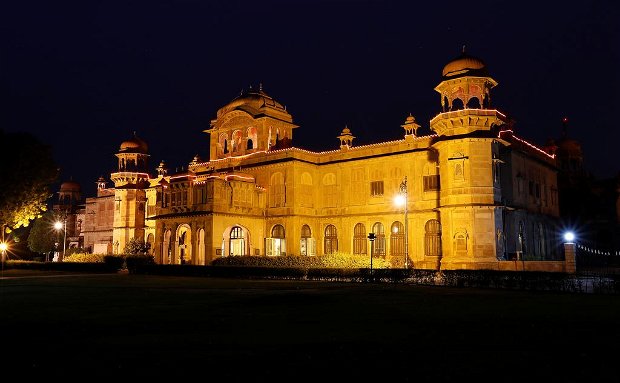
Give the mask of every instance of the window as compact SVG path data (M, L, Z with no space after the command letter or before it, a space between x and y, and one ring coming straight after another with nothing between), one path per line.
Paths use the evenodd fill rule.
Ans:
M266 255L271 256L282 256L286 255L286 248L285 231L283 225L277 224L272 228L271 233L271 237L266 239Z
M425 256L441 256L441 226L438 220L433 219L426 222L425 227Z
M231 144L232 148L232 152L236 152L240 150L241 150L242 132L238 130L237 130L233 132L232 137Z
M324 247L324 254L335 254L338 250L338 241L336 227L330 224L325 228Z
M236 226L231 229L229 246L230 256L241 256L246 255L245 236L244 230L240 226Z
M379 221L373 225L373 229L372 231L375 235L374 247L373 256L386 256L386 249L385 236L384 227Z
M357 255L363 255L367 254L367 242L365 225L362 223L357 223L354 228L353 247L353 253Z
M246 148L247 150L251 150L257 148L257 130L255 127L251 127L247 129L247 144Z
M405 256L405 240L404 227L402 223L397 221L392 224L390 232L390 246L391 250L390 252L392 256L401 257Z
M436 191L440 190L440 180L439 175L429 175L423 177L423 190L426 191Z
M303 225L301 230L300 253L303 256L311 256L316 255L316 246L315 239L311 237L311 228L307 225Z
M371 196L383 196L384 194L384 182L382 181L374 181L372 182L371 183Z

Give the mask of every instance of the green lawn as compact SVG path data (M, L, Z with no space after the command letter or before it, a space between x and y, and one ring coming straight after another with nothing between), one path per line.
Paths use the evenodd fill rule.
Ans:
M88 275L36 272L16 279L21 270L5 270L0 281L1 368L4 373L15 372L21 376L60 377L85 379L125 377L156 379L200 376L199 380L254 381L384 381L540 381L561 382L620 381L617 365L620 329L620 297L615 295L573 294L378 284L166 277L120 274Z

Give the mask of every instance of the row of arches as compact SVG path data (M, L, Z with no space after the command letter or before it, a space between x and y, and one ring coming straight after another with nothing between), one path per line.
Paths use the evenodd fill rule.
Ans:
M199 228L194 235L189 225L184 224L177 227L174 237L171 229L165 230L161 252L159 259L162 264L205 264L205 229ZM403 222L395 221L390 225L389 234L386 234L385 226L380 222L373 223L371 230L375 235L373 256L403 256L405 252L405 235ZM251 232L240 224L228 228L223 232L221 245L216 254L218 256L243 256L260 254L251 254ZM282 224L274 224L269 232L269 237L265 238L265 256L280 256L287 255L287 238L285 229ZM441 226L438 220L429 220L425 225L425 256L441 256ZM313 235L312 230L308 224L304 224L301 228L299 243L299 256L310 256L317 255L316 239ZM356 223L353 230L352 253L358 255L364 255L369 253L366 225L362 223ZM329 255L339 251L339 233L335 225L327 224L323 231L322 254ZM147 240L153 249L154 236L149 233ZM194 255L193 249L194 244L197 248Z
M243 151L256 149L258 146L258 138L257 129L254 127L248 127L245 131L245 136L243 131L239 129L233 131L229 138L228 133L221 133L218 138L218 152L221 154L235 153Z

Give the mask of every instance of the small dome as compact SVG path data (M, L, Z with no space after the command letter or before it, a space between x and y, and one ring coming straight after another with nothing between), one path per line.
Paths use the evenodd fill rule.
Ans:
M80 186L77 182L70 180L62 183L60 187L60 191L63 192L78 192L82 191Z
M467 54L464 51L460 56L446 64L443 69L442 74L443 78L454 78L466 76L489 76L485 65L483 61Z
M145 141L137 137L134 131L134 136L131 138L121 143L120 148L120 152L136 152L146 154L148 151L148 146Z

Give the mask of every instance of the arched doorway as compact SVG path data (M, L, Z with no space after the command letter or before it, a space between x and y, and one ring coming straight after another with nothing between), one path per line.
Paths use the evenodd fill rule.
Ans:
M191 264L192 262L191 230L190 226L186 224L178 226L177 233L177 237L176 256L175 263L180 264Z

